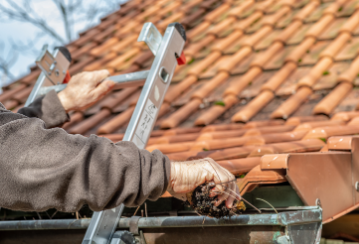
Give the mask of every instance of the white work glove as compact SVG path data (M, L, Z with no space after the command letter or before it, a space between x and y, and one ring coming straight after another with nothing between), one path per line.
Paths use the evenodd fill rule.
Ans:
M186 193L194 191L196 187L205 183L211 183L216 186L211 191L210 197L214 197L218 195L215 205L219 206L224 200L227 208L232 208L235 199L240 200L239 190L234 177L229 171L222 167L210 158L206 158L198 160L182 162L171 162L171 169L170 182L167 191L173 196L182 200L186 201Z
M83 110L93 105L108 93L114 87L115 83L112 81L102 81L109 76L109 72L106 70L98 70L100 71L87 72L83 72L76 75L71 78L66 88L58 94L58 96L66 112L73 110Z

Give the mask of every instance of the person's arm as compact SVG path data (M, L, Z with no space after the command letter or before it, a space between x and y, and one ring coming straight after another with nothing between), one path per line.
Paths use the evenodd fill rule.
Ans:
M55 208L61 211L72 212L78 210L83 204L88 204L91 209L95 211L112 208L122 203L128 206L136 206L141 204L147 199L154 200L160 197L168 187L170 171L170 162L167 157L158 151L151 153L145 150L139 150L132 142L121 142L114 144L110 140L93 135L88 138L78 135L70 135L60 128L46 129L43 121L0 109L0 206L10 209L28 211L41 211L51 208Z
M47 128L58 127L65 123L69 121L69 117L55 91L51 91L45 95L38 98L32 103L28 107L24 107L19 109L18 113L22 114L28 117L35 118L39 118L45 122Z

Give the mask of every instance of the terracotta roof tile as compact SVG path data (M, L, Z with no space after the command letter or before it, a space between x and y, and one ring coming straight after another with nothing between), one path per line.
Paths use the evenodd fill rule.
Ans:
M180 109L173 114L168 118L161 123L161 128L171 128L175 127L180 123L184 121L187 117L189 115L197 110L198 110L199 106L202 102L200 99L192 99L192 100Z
M4 102L10 98L11 98L16 94L21 91L25 89L28 86L25 84L20 84L18 85L14 88L10 90L5 91L1 94L0 95L0 102L4 103Z
M265 90L276 91L279 87L288 77L297 67L297 65L292 62L287 62L277 73L262 86L261 90L263 91Z
M339 19L335 19L321 34L318 38L318 40L326 40L335 38L340 33L340 29L343 24L346 23L347 19L345 18L341 18Z
M224 71L220 72L213 78L209 81L203 86L193 94L192 93L192 98L196 98L203 99L209 95L209 94L229 77L229 74L226 72L222 72Z
M76 60L77 59L84 54L88 53L90 50L96 46L97 46L97 43L93 42L90 42L84 45L80 48L73 52L71 54L72 59Z
M299 45L286 57L286 61L291 61L296 63L300 61L304 54L308 52L315 42L315 38L308 37L310 38L307 38Z
M349 63L345 62L336 62L321 76L313 87L312 87L314 91L316 91L328 89L333 89L339 83L338 78L339 76L349 68Z
M308 139L304 140L291 142L270 144L263 146L261 146L253 150L248 156L249 157L260 157L269 154L290 153L316 152L320 151L326 144L321 140L319 139Z
M273 0L268 0L270 1L266 1L259 4L258 2L255 6L255 9L258 11L264 12L277 1Z
M318 41L308 50L307 50L305 55L301 58L298 61L299 64L305 66L311 66L316 64L320 59L320 54L330 43L330 41Z
M117 55L115 52L111 52L109 53L103 57L99 59L95 60L89 64L84 67L83 70L86 71L92 71L97 70L102 68L104 64L108 62L118 56Z
M359 19L359 13L357 10L349 19L340 29L340 32L346 32L353 33L356 28L358 27Z
M319 20L321 21L319 21L310 28L305 35L307 37L311 37L318 38L318 37L323 30L327 27L333 22L334 18L332 15L326 15Z
M353 37L355 38L351 38L345 46L339 53L335 58L336 61L349 61L355 58L357 54L357 52L359 45L359 38L357 37Z
M191 1L188 1L182 6L180 8L182 11L187 12L195 10L198 10L198 8L204 8L199 6L202 2L203 4L203 0L195 0Z
M115 37L113 37L109 39L101 45L95 48L90 51L90 54L94 56L102 56L104 52L108 52L111 47L117 43L118 43L119 39Z
M16 108L19 104L19 102L15 100L11 100L13 99L9 100L8 100L3 103L3 104L7 109L12 110Z
M314 121L323 121L328 120L328 117L323 115L319 115L315 116L306 116L296 117L292 117L287 120L285 124L288 125L298 125L305 122Z
M332 126L341 125L345 125L345 122L340 120L324 120L322 121L310 121L303 123L302 123L295 128L294 131L309 131L310 129L314 129L320 127Z
M352 138L351 136L333 136L328 139L327 144L329 150L351 150L351 146Z
M249 158L237 159L218 161L218 163L223 167L224 167L229 170L232 174L237 175L241 175L248 172L253 168L260 164L260 160L261 161L259 157L255 157L253 158Z
M247 192L248 192L254 189L259 184L273 184L285 182L287 181L284 176L283 172L282 172L278 170L261 170L259 165L250 171L243 180L238 183L240 194L243 195Z
M122 113L121 113L100 127L97 132L99 134L109 134L115 131L129 121L131 117L134 110L135 106L131 106Z
M335 16L340 8L341 8L344 3L343 1L336 1L323 11L323 15L331 15Z
M201 60L198 64L191 68L188 72L189 75L193 75L197 76L204 70L212 63L216 61L221 55L221 53L219 52L212 52L211 54L207 56L204 60Z
M305 6L297 13L293 19L294 20L298 20L302 21L316 9L320 3L320 1L319 0L317 1L312 1Z
M224 91L224 96L230 95L234 95L234 96L238 95L241 91L243 91L246 86L248 86L249 83L262 72L260 68L256 67L252 67L246 74L239 79L239 81L227 88L225 92Z
M288 14L291 10L290 7L286 6L285 6L281 8L275 13L276 14L270 15L264 19L262 23L264 27L266 25L273 26L284 16Z
M247 105L240 111L235 114L232 118L233 123L234 122L247 122L266 105L269 101L273 99L274 95L272 91L268 91L266 90L264 91L263 91L257 96Z
M338 77L338 81L343 82L348 82L352 83L358 74L359 66L359 55L351 64L349 69L348 69Z
M271 118L282 118L286 119L308 98L308 96L312 94L312 90L310 88L306 87L300 87L297 92L292 96L284 103L277 109L271 114Z
M85 58L81 60L76 63L71 65L69 69L70 74L73 75L79 72L96 58L92 57L85 57Z
M80 37L80 38L73 42L72 45L81 46L90 41L93 41L91 40L97 36L97 35L101 33L102 32L98 29L93 29L89 31L85 34L81 36Z
M136 56L136 55L140 53L141 49L139 48L134 48L132 49L131 49L125 53L123 55L119 56L106 64L107 67L109 68L113 68L119 70L118 67L120 67L123 65L132 58Z
M70 121L66 123L61 127L66 130L74 125L79 122L83 120L83 116L84 117L82 112L75 112L70 115Z
M251 68L252 67L256 66L263 69L267 62L283 49L284 47L283 43L280 42L276 42L272 44L263 54L259 55L258 56L251 64Z
M307 22L317 22L322 16L325 9L332 4L332 2L328 2L320 1L324 3L322 3L319 5L318 6L304 21Z
M333 64L333 60L331 58L325 57L324 57L313 67L308 75L304 77L298 82L297 87L299 88L303 86L311 87L317 82L319 78L327 73L327 71L332 64Z
M22 82L28 84L30 84L35 83L36 79L37 79L41 72L40 69L36 69L38 70L33 71L28 75L22 78L21 81Z
M178 84L176 84L174 88L167 92L166 97L165 95L164 101L170 103L180 96L184 91L185 91L197 81L197 77L193 75L190 75Z
M328 115L332 113L337 106L352 89L353 87L352 83L344 82L342 83L341 83L324 98L321 102L317 104L313 110L314 115L315 114L326 114Z
M345 135L351 135L359 133L359 126L357 125L349 125L345 126L336 126L320 127L312 130L302 139L321 138L322 138L326 139L332 136Z
M350 34L346 32L343 32L329 45L328 46L325 50L321 52L320 57L320 58L325 57L329 57L333 59L335 58L335 57L339 52L349 41L351 37L351 35Z
M231 70L240 62L251 53L251 48L249 47L244 47L242 48L225 62L223 62L223 63L219 68L220 71L224 71L228 72Z
M99 33L95 36L94 35L93 40L97 42L97 43L101 43L104 39L106 39L114 33L120 28L120 25L114 25L107 28Z
M349 111L345 112L340 112L335 114L331 119L332 120L338 120L346 122L348 122L357 117L359 117L359 112L355 111Z
M12 96L12 98L16 100L21 103L25 103L32 90L33 87L31 86L29 87L25 87L27 88L22 89Z

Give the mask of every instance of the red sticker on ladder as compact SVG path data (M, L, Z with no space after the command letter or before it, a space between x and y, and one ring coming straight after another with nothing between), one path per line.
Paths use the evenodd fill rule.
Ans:
M178 65L182 65L186 64L186 58L183 52L182 53L181 55L178 59L177 57L177 61Z
M66 75L63 81L63 85L64 84L68 83L71 78L69 71L67 69Z

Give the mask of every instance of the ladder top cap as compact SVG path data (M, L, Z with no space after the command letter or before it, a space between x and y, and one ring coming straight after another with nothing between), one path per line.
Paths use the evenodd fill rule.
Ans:
M186 33L184 28L183 25L179 24L181 23L175 22L170 24L169 23L169 27L175 27L180 34L184 40L185 42L187 38L186 37Z

